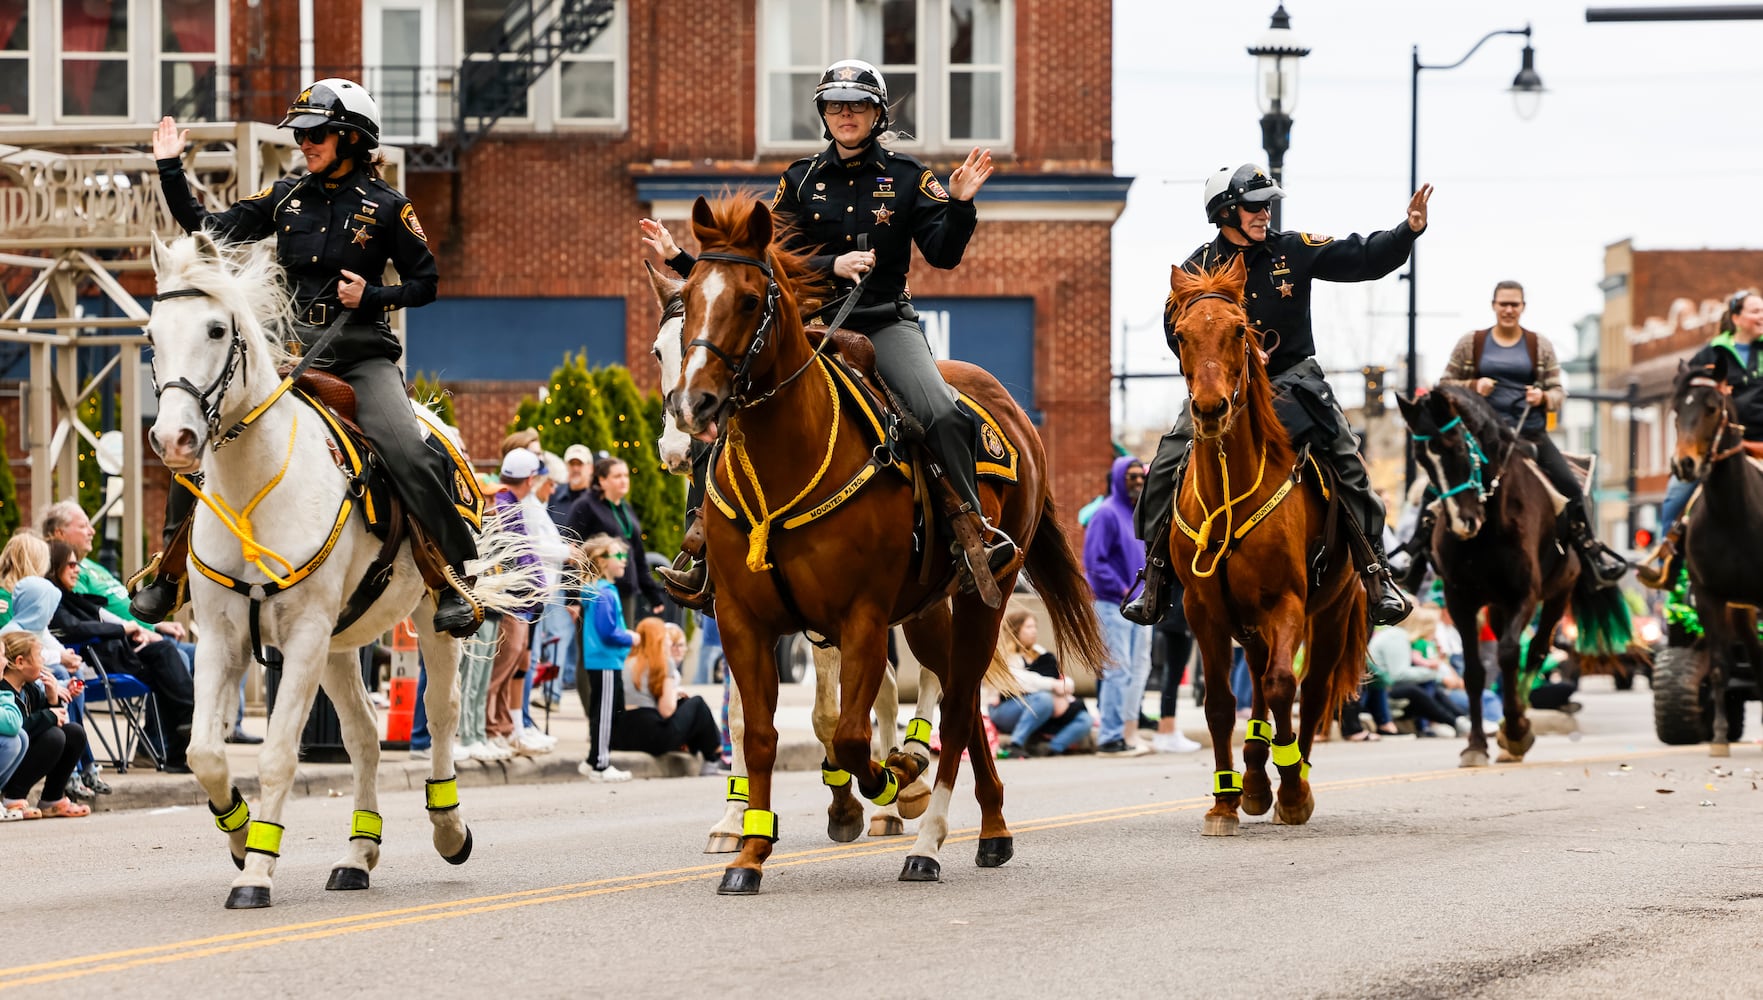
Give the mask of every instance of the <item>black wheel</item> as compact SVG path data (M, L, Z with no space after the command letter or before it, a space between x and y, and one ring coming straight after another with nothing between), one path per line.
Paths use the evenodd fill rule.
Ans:
M813 646L803 634L796 633L779 638L775 651L775 655L781 683L800 683L813 668Z
M1658 651L1653 663L1652 680L1656 737L1667 745L1691 745L1708 740L1711 721L1704 722L1701 686L1704 652L1694 647L1668 646Z

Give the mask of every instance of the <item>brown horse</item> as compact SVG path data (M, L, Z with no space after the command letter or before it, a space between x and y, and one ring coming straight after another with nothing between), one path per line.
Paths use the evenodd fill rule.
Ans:
M1014 853L1002 811L1002 790L979 723L978 689L992 659L1002 612L955 588L952 561L936 555L925 583L912 539L916 504L913 483L889 470L866 476L874 447L800 322L799 297L825 294L805 257L777 244L770 209L750 196L736 195L710 204L700 197L693 208L694 232L704 250L684 287L683 366L666 402L680 428L696 436L721 431L725 442L710 485L725 503L706 505L706 544L724 650L745 707L744 745L750 780L740 853L724 874L720 894L754 894L779 831L771 808L778 678L769 653L780 635L809 629L837 643L843 663L834 762L872 802L887 803L929 766L928 732L918 730L882 764L871 759L869 711L886 667L889 624L903 620L910 648L944 685L940 756L931 804L899 878L906 881L938 881L950 798L964 748L971 751L982 818L977 864L998 867ZM973 365L943 362L944 378L993 415L1003 436L1019 452L1015 482L981 478L985 516L1023 546L1026 570L1044 598L1069 663L1094 667L1106 656L1079 563L1059 525L1048 487L1045 451L1028 417L995 379ZM945 539L925 539L923 553L947 552ZM1013 586L1014 570L999 585Z
M1246 272L1240 256L1228 266L1199 275L1174 267L1167 309L1188 383L1195 439L1174 506L1180 531L1172 532L1171 554L1184 588L1184 609L1200 650L1208 694L1205 709L1215 755L1214 804L1203 819L1205 836L1236 835L1239 806L1256 816L1275 806L1275 823L1302 824L1315 805L1307 778L1312 741L1359 685L1367 659L1366 593L1342 545L1324 555L1328 563L1313 578L1310 542L1328 535L1329 508L1320 491L1300 485L1315 467L1302 462L1273 406L1274 395L1261 353L1261 339L1242 306ZM1229 683L1232 638L1244 646L1253 680L1253 714L1244 748L1244 775L1235 773L1230 738L1236 719ZM1281 776L1276 806L1265 767L1270 754ZM1301 686L1293 670L1294 656L1301 645L1308 651ZM1301 726L1293 733L1293 698L1299 699Z

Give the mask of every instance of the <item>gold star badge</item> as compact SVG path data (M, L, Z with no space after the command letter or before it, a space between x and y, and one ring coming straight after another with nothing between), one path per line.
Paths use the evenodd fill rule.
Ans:
M836 74L836 78L842 82L847 82L855 80L857 76L857 69L850 67L841 67Z
M872 213L875 217L875 222L879 225L889 225L893 211L883 206L882 208L872 209Z
M1282 298L1288 298L1292 297L1292 293L1294 286L1288 281L1283 281L1276 287Z
M359 246L366 246L370 238L368 230L364 226L354 231L352 238L352 242Z

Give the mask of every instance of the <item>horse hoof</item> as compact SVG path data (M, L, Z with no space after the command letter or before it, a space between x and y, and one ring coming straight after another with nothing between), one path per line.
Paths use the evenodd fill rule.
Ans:
M898 881L909 882L940 882L940 863L937 859L923 856L907 856Z
M265 886L240 886L232 888L224 907L230 909L268 908L271 904L270 897L270 888Z
M1730 757L1731 753L1729 744L1725 743L1718 743L1716 744L1711 744L1709 750L1709 756L1719 758Z
M1270 792L1260 793L1252 793L1245 791L1241 800L1241 809L1249 815L1258 816L1266 814L1273 805L1273 798Z
M369 872L363 869L348 867L340 867L332 869L325 889L333 891L365 890L369 888Z
M901 818L909 820L919 818L927 809L930 801L931 791L928 785L921 779L916 780L901 790L895 804Z
M1302 825L1306 823L1314 811L1314 800L1311 799L1295 807L1288 808L1283 805L1277 805L1274 811L1274 825Z
M886 837L903 836L905 832L904 823L900 817L882 814L877 814L871 818L869 830L869 837Z
M1000 867L1013 857L1013 837L980 838L975 861L978 867L987 868L995 868Z
M1466 768L1485 767L1489 766L1489 756L1485 749L1468 748L1460 753L1459 768Z
M703 853L710 854L716 854L737 853L740 848L740 838L738 834L722 833L711 833Z
M229 853L231 860L237 870L243 871L245 866L245 857L237 855L232 855Z
M1207 815L1204 819L1202 835L1212 837L1238 836L1240 819L1235 815Z
M726 869L717 890L718 895L756 895L759 891L762 875L761 870L742 867L731 867Z
M1523 759L1523 754L1514 754L1506 750L1502 750L1495 759L1495 762L1504 764L1507 763L1522 763Z
M469 827L466 827L464 843L458 852L452 855L444 855L443 860L452 865L462 865L470 858L473 847L473 838Z
M838 843L848 843L856 840L863 833L863 826L861 814L856 818L845 823L829 818L827 832L830 839Z

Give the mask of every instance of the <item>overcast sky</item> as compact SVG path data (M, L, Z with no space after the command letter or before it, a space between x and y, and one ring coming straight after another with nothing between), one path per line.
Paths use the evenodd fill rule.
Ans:
M1525 283L1529 305L1524 322L1572 354L1574 321L1601 308L1603 248L1627 237L1644 249L1751 246L1760 220L1758 95L1763 78L1763 22L1587 24L1584 2L1493 0L1472 3L1381 0L1289 0L1293 28L1312 53L1301 62L1300 92L1285 170L1284 228L1338 236L1399 225L1408 196L1410 48L1417 43L1423 64L1453 63L1488 31L1533 25L1537 70L1548 89L1533 120L1519 119L1507 88L1520 67L1521 37L1492 38L1463 67L1420 74L1420 177L1436 186L1428 232L1420 239L1419 344L1423 381L1436 377L1456 336L1489 323L1492 284L1508 276ZM1117 174L1135 178L1126 210L1113 229L1114 370L1174 370L1158 321L1171 267L1216 232L1205 223L1200 185L1220 165L1262 161L1252 58L1243 50L1266 30L1275 0L1114 0L1114 163ZM1406 347L1406 285L1393 276L1357 286L1318 283L1313 312L1321 364L1330 369L1381 363L1396 368ZM1146 380L1132 385L1128 424L1169 423L1186 392L1178 381ZM1352 379L1336 378L1345 398L1357 401Z

